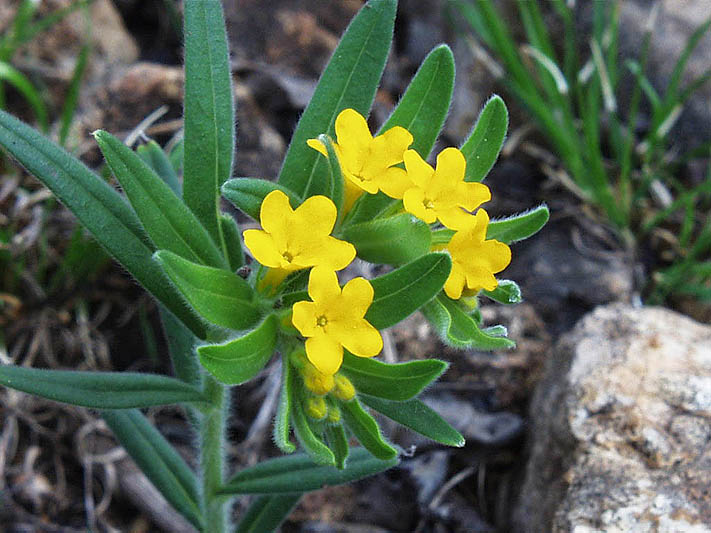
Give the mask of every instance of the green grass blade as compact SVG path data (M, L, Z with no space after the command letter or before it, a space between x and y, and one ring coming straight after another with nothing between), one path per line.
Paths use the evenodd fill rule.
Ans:
M116 437L146 476L173 507L199 529L203 529L203 520L199 505L198 487L196 477L179 454L151 423L137 410L126 410L124 411L103 411L101 415Z
M93 134L111 170L121 184L125 193L151 239L157 248L169 250L191 261L220 268L226 268L227 264L211 237L190 210L170 188L138 155L119 140L101 129Z
M145 234L138 218L123 198L113 189L78 160L25 124L4 112L0 111L0 144L30 172L46 186L71 210L102 246L122 264L141 284L178 317L201 339L205 334L204 325L196 315L186 308L181 297L157 264L152 261L153 247Z
M204 1L190 1L185 3L185 37L184 172L183 193L185 202L205 227L216 243L222 242L218 219L219 211L219 188L229 178L232 171L235 139L235 114L225 26L221 2L216 0Z
M268 495L260 496L252 501L246 512L240 521L235 533L270 533L275 531L288 516L297 504L303 494L296 492L295 494L277 495Z
M66 146L66 141L78 104L80 87L86 68L91 48L90 44L84 44L80 51L65 98L62 108L61 115L59 137L59 142L62 146Z
M182 381L162 375L127 372L98 372L36 369L3 364L0 368L0 384L18 390L56 401L86 407L104 409L115 409L138 408L187 402L205 401L201 391Z
M307 146L306 141L321 134L333 136L336 116L345 108L353 108L364 116L368 114L388 55L392 39L396 5L396 0L372 0L365 5L351 22L320 79L310 103L301 118L291 140L279 177L279 184L293 190L302 201L311 195L324 193L327 179L326 161L319 153Z
M9 83L19 92L31 107L42 130L47 132L48 124L48 116L46 107L38 91L26 76L6 62L0 61L0 79Z

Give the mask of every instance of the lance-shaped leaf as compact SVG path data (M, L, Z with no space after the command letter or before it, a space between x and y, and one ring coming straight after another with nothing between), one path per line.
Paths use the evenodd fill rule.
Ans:
M486 176L496 161L503 145L508 127L508 112L504 102L499 96L493 95L488 101L481 112L471 134L460 148L466 159L465 181L472 182L481 182Z
M509 280L498 280L498 286L492 291L482 291L482 293L493 300L503 304L513 304L520 303L522 300L521 290L516 282Z
M166 249L194 262L217 267L227 267L226 263L220 252L207 232L190 210L161 178L132 150L115 137L104 131L99 130L93 134L112 172L117 178L150 238L159 249Z
M149 142L140 146L136 150L138 156L152 168L156 173L170 188L179 198L182 194L182 187L175 169L172 164L169 157L157 143L153 140L149 140Z
M275 531L288 516L296 505L301 497L300 493L293 494L267 495L257 497L249 506L237 526L236 533L269 533Z
M383 71L392 39L396 5L396 0L372 0L365 5L351 22L321 77L310 102L303 114L292 137L279 177L279 183L295 192L301 200L316 194L326 194L328 177L325 159L317 152L307 146L306 141L321 134L333 135L336 116L345 108L353 108L362 115L367 116Z
M235 139L235 117L231 75L222 3L218 1L191 1L184 4L185 46L184 159L184 174L183 193L185 202L205 227L216 242L221 242L218 218L219 212L218 196L220 187L230 176L232 170Z
M348 428L365 448L377 458L383 460L390 460L397 457L397 450L388 444L383 437L377 423L373 417L363 409L356 397L352 401L338 403L341 409L342 418Z
M207 320L217 325L237 330L247 329L259 321L260 311L252 301L253 293L252 289L244 279L229 271L193 263L166 250L154 253L154 258L163 268L190 304Z
M77 159L30 127L4 112L0 111L0 144L28 170L55 194L59 200L67 206L105 249L118 260L137 281L167 307L198 336L204 338L206 328L197 315L185 306L179 294L159 267L150 259L154 250L137 217L125 200L99 177L92 172Z
M430 253L389 273L372 280L372 285L374 289L374 300L364 318L378 329L384 329L393 325L407 317L433 298L439 293L449 275L451 268L451 260L448 254L442 253Z
M115 409L138 408L187 402L199 402L206 401L201 391L195 387L182 381L165 376L152 374L127 372L98 372L38 369L9 365L0 365L0 384L18 390L56 401L85 407L103 409Z
M139 410L122 410L120 411L102 411L101 415L116 437L146 476L173 507L199 529L204 526L199 504L199 495L196 477L179 454L151 424Z
M337 208L340 217L344 196L344 182L339 160L335 150L333 141L328 135L322 134L318 136L319 141L326 147L328 158L328 177L330 178L327 183L324 193L333 201Z
M335 457L333 453L313 431L303 408L303 395L298 395L291 401L291 417L295 433L298 440L304 449L309 455L313 461L321 465L335 465ZM304 489L296 488L288 491L283 492L304 491Z
M350 450L348 439L344 428L342 424L328 424L325 429L325 435L329 446L334 453L336 460L336 467L341 470L345 468Z
M223 344L205 345L197 348L201 364L221 382L231 385L239 385L253 378L264 366L273 354L276 343L277 319L274 315L270 315L256 328L248 334Z
M448 45L440 45L431 51L421 65L392 114L377 133L381 133L395 126L405 127L413 136L414 140L410 148L415 150L426 160L441 129L449 109L453 89L455 69L453 55ZM363 196L358 203L351 220L355 222L369 220L373 218L391 203L392 199L381 193Z
M513 348L515 343L504 336L506 332L505 328L481 330L475 320L461 309L456 301L449 299L445 294L441 294L421 308L424 314L445 343L457 348L472 348L487 351L502 349Z
M290 424L293 393L293 371L288 361L288 357L285 353L282 357L282 363L281 388L276 411L273 427L273 438L275 443L283 453L293 453L295 450L295 445L289 440L290 430Z
M297 454L264 461L250 468L244 469L228 481L218 493L223 494L278 494L313 491L324 487L348 483L381 472L398 464L397 456L386 461L373 457L365 448L357 447L352 450L345 469L340 470L331 466L316 465L307 454Z
M417 395L429 384L441 376L448 366L444 361L433 359L419 360L395 364L389 364L374 359L355 356L345 351L341 370L351 381L358 392L392 400L401 401L407 400Z
M265 197L271 192L275 190L279 190L285 193L289 197L292 208L299 205L301 202L297 195L287 188L263 179L251 178L235 178L227 181L222 187L222 195L236 207L255 220L260 222L260 213L261 205Z
M487 229L487 239L495 239L507 244L519 241L527 238L538 232L547 222L549 218L549 211L547 205L543 204L535 208L526 212L503 219L495 220L491 221Z
M406 263L426 254L430 250L431 238L431 232L429 227L426 223L407 213L383 219L377 219L348 226L343 232L343 238L355 246L359 258L373 263L400 265Z
M465 439L457 430L452 427L436 412L420 400L415 398L404 402L398 402L361 394L359 392L359 398L368 406L389 418L432 440L449 446L462 447L465 443Z
M241 240L239 227L236 220L232 216L225 214L220 214L220 222L223 234L230 270L235 271L244 264L244 253Z

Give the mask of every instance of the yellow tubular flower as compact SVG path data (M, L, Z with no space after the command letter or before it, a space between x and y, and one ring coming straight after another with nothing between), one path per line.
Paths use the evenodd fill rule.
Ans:
M344 212L348 211L356 200L364 191L374 194L380 191L393 198L401 199L405 191L410 185L404 169L393 166L402 162L404 151L413 143L413 136L404 128L396 126L373 138L364 117L351 108L341 111L335 121L336 141L334 147L344 176L345 188ZM307 144L327 157L326 147L317 139L309 139Z
M363 318L373 299L374 292L371 284L363 278L356 278L350 281L341 290L335 271L319 265L310 271L308 293L313 302L302 301L294 304L292 323L306 339L305 348L308 359L320 372L330 375L335 374L341 366L344 347L359 357L373 357L382 350L383 342L379 331Z
M260 211L260 220L263 230L247 230L243 233L245 245L257 261L263 265L277 270L270 280L277 285L285 275L293 271L312 267L318 264L337 270L344 268L354 259L356 252L352 244L330 236L337 218L337 210L333 202L325 196L314 196L307 199L295 210L291 208L287 194L275 189L263 199Z
M403 201L405 210L429 224L438 220L445 226L451 229L458 229L466 224L471 216L470 212L492 198L488 187L480 183L468 183L464 181L466 161L462 153L457 148L446 148L437 156L436 171L414 150L406 150L404 160L408 178L413 184L404 194Z
M490 216L483 209L479 209L474 216L469 216L470 220L467 225L455 233L447 247L452 259L452 268L449 276L444 286L445 293L452 299L460 299L465 285L469 290L476 291L481 289L492 290L497 287L498 283L493 274L500 272L507 267L511 260L511 251L507 245L496 240L486 240L486 234Z

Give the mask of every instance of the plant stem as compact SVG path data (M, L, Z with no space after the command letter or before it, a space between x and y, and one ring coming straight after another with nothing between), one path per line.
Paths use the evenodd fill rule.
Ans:
M227 402L226 388L209 374L205 372L205 392L210 401L210 406L204 410L200 425L200 464L202 479L203 506L205 519L205 533L224 533L226 529L226 511L229 501L222 497L218 497L216 493L223 483L224 463L224 444Z

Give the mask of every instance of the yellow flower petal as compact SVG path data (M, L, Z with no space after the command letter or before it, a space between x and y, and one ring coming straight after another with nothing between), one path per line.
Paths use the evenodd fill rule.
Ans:
M371 283L362 277L358 277L351 280L342 288L342 299L347 305L350 312L359 318L363 317L372 303L374 295L374 291Z
M292 323L296 329L300 332L302 336L307 337L313 336L319 334L321 330L317 324L317 319L319 311L319 307L313 302L300 301L294 304L292 310Z
M383 172L378 180L378 185L381 191L393 199L402 199L405 192L414 185L409 178L407 173L405 170L398 167L390 167Z
M323 303L329 303L341 296L341 290L336 273L331 269L321 266L316 266L310 271L308 286L308 292L309 296L314 302Z
M276 245L272 236L267 232L260 230L251 229L243 232L243 236L245 245L249 250L254 258L263 265L274 268L282 267L283 258Z
M461 151L452 147L443 149L438 155L436 162L436 176L444 182L454 184L462 181L464 177L466 165L466 161Z
M466 281L464 271L461 266L453 262L449 277L444 284L444 291L449 298L456 300L460 298Z
M377 137L384 139L384 150L381 156L384 164L388 167L399 163L403 161L403 154L413 142L413 135L403 127L397 126L386 131Z
M316 336L308 338L305 343L306 352L309 360L322 374L332 375L337 372L341 365L343 357L343 349L342 345L328 335L321 334Z
M472 212L482 204L491 200L491 193L489 189L486 185L479 183L472 183L462 182L457 185L457 190L456 194L458 202L458 205Z
M443 209L435 209L437 217L445 227L456 230L466 226L470 223L469 220L474 217L468 212L456 206Z
M307 198L294 212L293 223L293 229L297 232L304 233L308 235L329 235L332 231L337 218L337 210L334 202L325 196L318 195Z
M260 222L263 229L267 232L275 236L280 233L282 233L293 213L288 196L283 192L279 190L274 190L267 195L262 202L260 210Z
M327 149L326 148L320 140L316 139L308 139L307 141L307 145L312 148L316 150L326 157L328 157Z
M341 149L341 153L342 159L341 164L351 171L356 173L360 171L368 155L369 146L373 139L367 124L366 119L355 110L348 108L340 112L335 121L335 127L337 142Z
M320 239L301 254L299 256L299 260L312 265L318 265L326 267L335 271L343 269L353 261L356 255L355 247L351 243L328 236L328 237Z
M423 189L427 187L434 173L434 169L426 162L422 158L416 151L409 149L404 154L404 162L407 172L409 178L414 184Z
M341 336L340 340L342 345L352 353L360 357L372 357L380 353L383 347L383 341L380 332L368 322L364 318L354 322L347 332L341 332Z
M403 205L406 211L418 218L429 224L436 221L436 214L434 210L425 206L425 199L423 189L414 187L405 191L403 198Z

